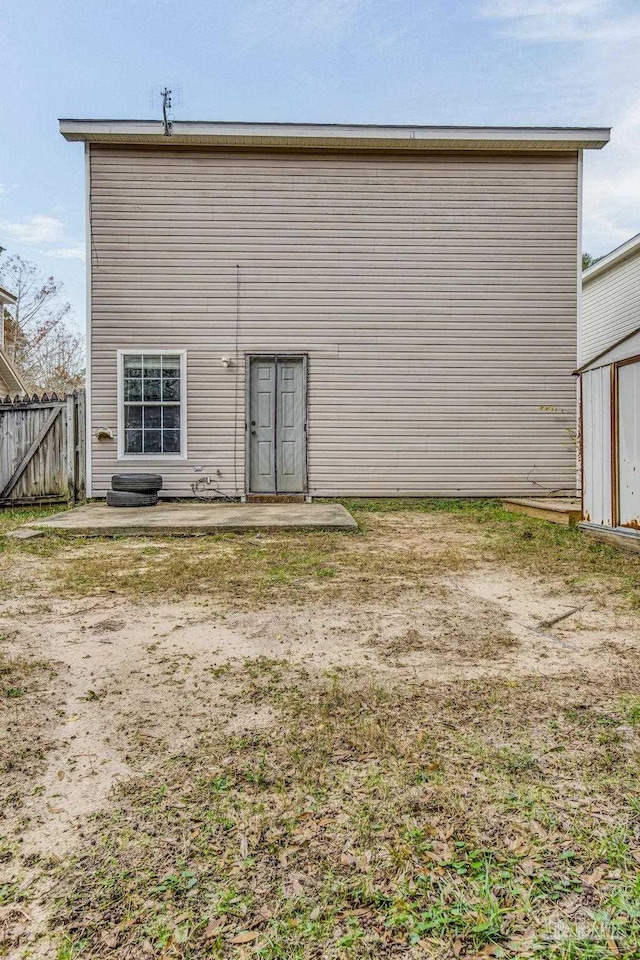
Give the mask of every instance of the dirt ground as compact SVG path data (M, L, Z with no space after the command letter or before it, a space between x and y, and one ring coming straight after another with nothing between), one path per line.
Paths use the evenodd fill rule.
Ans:
M389 596L354 592L352 578L306 597L281 595L251 606L212 594L181 597L120 591L76 596L34 576L43 558L27 553L12 557L13 569L19 562L31 587L28 592L5 592L0 609L1 656L16 672L1 705L4 744L11 756L2 773L4 797L0 889L11 891L0 908L0 956L62 959L77 956L138 956L104 937L97 948L90 937L74 948L72 923L63 942L56 927L57 898L64 883L59 868L94 841L94 818L113 807L115 792L130 780L153 772L172 755L188 756L209 736L239 737L260 734L278 724L278 700L269 694L284 674L297 690L321 677L404 690L464 687L479 681L553 683L554 697L573 700L582 686L637 675L640 658L640 621L636 609L595 582L567 586L566 578L520 571L485 554L481 531L472 532L447 514L387 515L372 521L373 536L385 539L386 549L431 552L464 551L473 561L432 570L420 585L401 582ZM147 939L147 956L201 956L166 945L161 949ZM99 549L75 543L65 547L68 562L81 565L83 554ZM454 946L452 955L471 956L472 949ZM334 955L360 956L355 947ZM240 940L233 949L240 955L247 948ZM294 955L334 956L310 951ZM224 945L210 956L226 955ZM131 545L134 555L145 543Z

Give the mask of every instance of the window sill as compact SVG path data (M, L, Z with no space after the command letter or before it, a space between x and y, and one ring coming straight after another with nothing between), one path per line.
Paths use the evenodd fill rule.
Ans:
M187 458L186 454L164 454L122 454L117 457L118 462L126 461L128 462L159 461L186 461Z

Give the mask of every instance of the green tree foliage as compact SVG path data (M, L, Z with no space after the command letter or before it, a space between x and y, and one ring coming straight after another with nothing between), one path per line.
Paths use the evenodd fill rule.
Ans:
M582 267L583 271L587 269L594 264L600 259L592 256L587 252L582 253Z

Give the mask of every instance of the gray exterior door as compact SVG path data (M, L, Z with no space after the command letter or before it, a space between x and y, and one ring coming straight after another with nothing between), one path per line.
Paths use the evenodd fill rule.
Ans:
M249 375L249 488L249 493L303 493L305 488L306 449L305 444L305 366L303 357L258 357L251 359Z
M250 422L249 426L250 442L249 446L250 466L250 492L275 492L275 466L276 378L275 360L271 358L257 358L251 361L250 372Z

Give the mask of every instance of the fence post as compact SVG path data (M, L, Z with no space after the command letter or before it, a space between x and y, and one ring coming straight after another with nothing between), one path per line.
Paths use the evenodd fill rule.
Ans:
M81 499L85 497L86 491L86 395L84 390L79 390L76 400L77 441L76 448L77 452L76 489L77 498Z
M68 494L70 501L76 501L76 464L77 460L76 449L75 397L70 394L66 396L66 459Z

